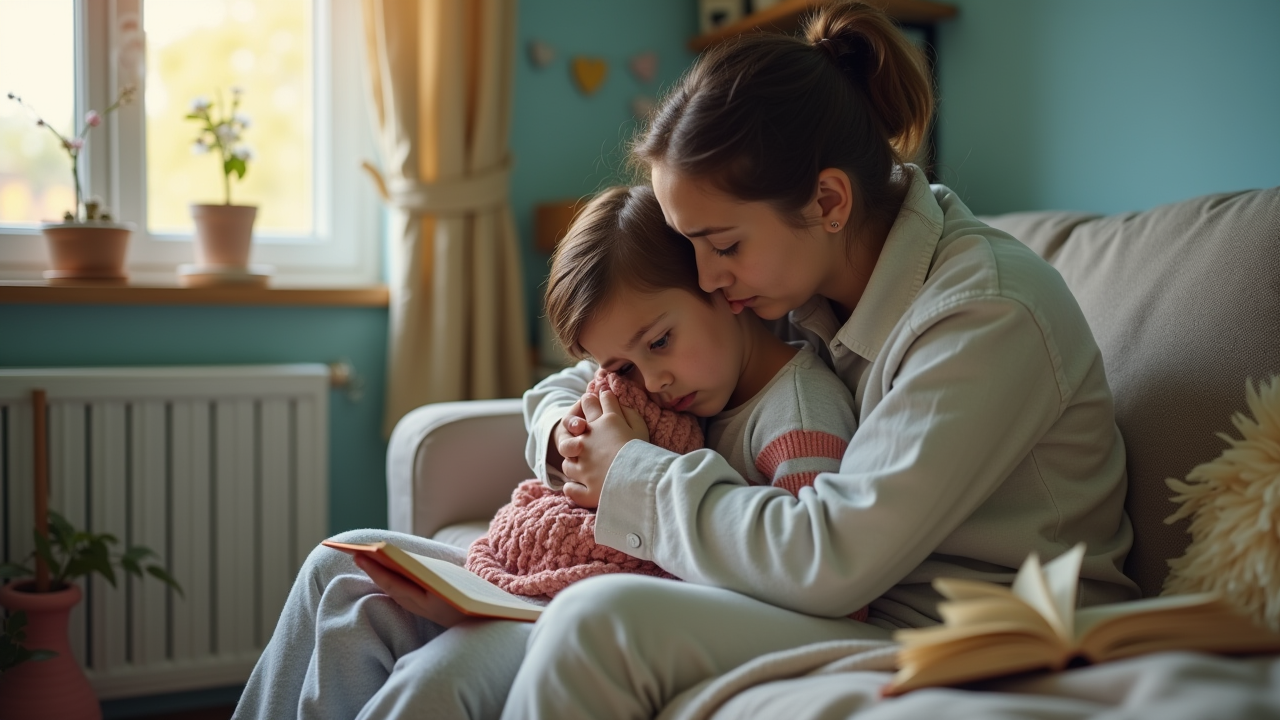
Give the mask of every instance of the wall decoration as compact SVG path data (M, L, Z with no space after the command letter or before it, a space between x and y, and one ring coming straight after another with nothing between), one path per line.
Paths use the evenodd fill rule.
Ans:
M638 95L631 100L631 109L634 116L640 119L647 118L656 105L655 100L651 97L643 95Z
M639 81L646 84L652 82L656 74L658 63L658 57L655 52L649 51L634 56L630 59L629 66L632 73Z
M537 40L531 40L528 44L527 48L529 59L532 65L539 69L543 68L550 64L555 58L556 52L554 48L547 43Z
M700 32L707 33L740 20L745 14L745 0L698 0L698 9Z
M595 93L602 85L607 74L607 62L601 58L581 57L574 57L571 63L572 75L581 92L585 95L589 96Z

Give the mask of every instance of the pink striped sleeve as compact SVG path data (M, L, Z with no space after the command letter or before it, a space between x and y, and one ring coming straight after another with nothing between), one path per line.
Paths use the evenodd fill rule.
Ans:
M771 484L798 496L799 488L811 485L819 473L837 471L848 442L843 438L823 431L792 430L772 440L757 456L755 461L756 469L763 475L771 479Z

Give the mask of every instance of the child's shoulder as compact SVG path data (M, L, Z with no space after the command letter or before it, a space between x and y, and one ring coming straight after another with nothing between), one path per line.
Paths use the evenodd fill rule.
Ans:
M765 388L753 413L757 417L778 419L787 418L786 422L795 422L802 418L816 414L828 415L833 414L843 417L853 417L853 396L840 379L812 350L805 346L781 369L770 384Z

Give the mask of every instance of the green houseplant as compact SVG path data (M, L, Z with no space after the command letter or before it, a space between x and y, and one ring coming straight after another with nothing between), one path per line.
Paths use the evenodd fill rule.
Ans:
M85 115L80 131L65 137L12 92L7 97L30 111L37 125L53 133L71 161L71 170L76 200L76 208L65 212L61 222L45 222L41 226L49 256L51 269L43 274L49 281L91 281L122 282L128 278L125 272L125 256L130 235L134 228L132 224L115 222L100 200L86 196L82 189L79 173L79 160L91 129L100 125L108 115L133 99L136 90L131 86L123 89L112 104L101 113L91 110Z
M0 604L12 612L0 640L0 662L7 663L0 675L0 692L6 710L18 717L62 718L66 720L101 718L101 712L96 696L72 654L67 634L68 615L81 598L81 590L74 580L96 574L115 587L118 571L141 578L147 573L181 594L180 586L163 567L151 561L157 555L145 546L130 546L115 555L112 548L120 543L114 535L78 530L57 511L47 511L47 531L35 529L35 550L21 562L0 564L0 578L12 581L0 588ZM31 664L24 660L48 660Z
M203 97L193 99L187 119L198 123L199 127L192 149L195 154L217 154L223 177L223 204L192 203L191 211L196 227L196 263L202 270L215 272L222 271L230 275L247 270L257 207L252 205L234 205L231 201L232 178L244 179L253 152L243 141L243 135L250 125L250 118L239 111L244 90L233 86L229 103L224 102L220 92L215 102Z

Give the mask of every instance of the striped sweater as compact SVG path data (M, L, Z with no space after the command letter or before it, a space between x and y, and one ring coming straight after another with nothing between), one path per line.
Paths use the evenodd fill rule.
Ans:
M744 404L716 415L709 420L706 429L706 444L726 459L745 479L754 484L780 487L797 496L802 487L811 486L819 473L838 471L846 447L856 428L852 396L842 382L812 351L805 346L786 364L761 391Z

